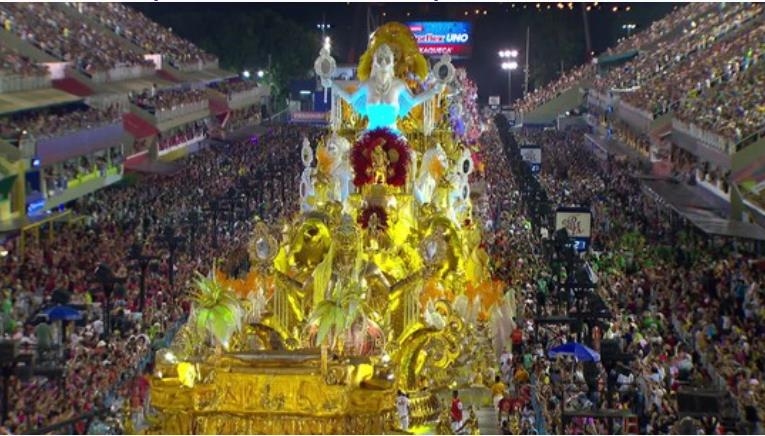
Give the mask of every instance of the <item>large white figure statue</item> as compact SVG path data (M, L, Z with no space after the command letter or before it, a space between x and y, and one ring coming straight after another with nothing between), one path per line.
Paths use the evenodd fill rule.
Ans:
M448 157L439 143L436 146L426 151L423 156L418 175L415 182L414 191L415 198L419 204L431 203L436 186L449 167Z
M411 109L431 99L444 89L444 84L439 82L430 89L416 96L411 93L406 83L394 76L395 61L394 54L389 45L381 44L374 53L371 72L369 79L361 83L359 89L351 95L326 76L322 76L322 85L333 89L335 94L347 102L360 114L369 117L368 130L384 127L398 133L397 123L398 119L406 116Z

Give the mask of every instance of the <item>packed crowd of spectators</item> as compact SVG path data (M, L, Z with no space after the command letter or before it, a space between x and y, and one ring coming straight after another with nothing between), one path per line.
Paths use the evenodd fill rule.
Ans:
M620 54L632 49L641 49L635 57L624 64L596 73L595 67L589 64L575 68L556 81L528 95L515 106L522 111L529 111L555 97L585 76L594 76L593 88L601 91L622 90L621 99L656 116L674 109L677 118L723 137L735 143L765 127L765 108L761 103L765 96L761 92L764 75L759 59L762 53L763 29L763 5L754 3L724 4L698 3L679 7L644 31L622 41L604 54Z
M678 101L680 106L675 115L683 121L700 123L707 129L738 141L749 131L762 125L763 119L758 110L761 100L757 99L757 74L761 76L762 66L756 63L762 55L763 26L754 17L762 13L761 5L748 9L741 9L734 20L738 25L733 28L730 35L723 39L726 34L704 40L701 45L678 60L661 67L657 66L660 71L650 79L642 81L640 88L632 92L623 94L623 99L634 106L659 114L666 113Z
M485 184L485 194L475 200L473 211L484 225L485 246L490 258L490 266L494 273L494 277L503 281L512 289L520 289L533 278L535 271L535 258L527 256L533 240L527 230L527 221L522 213L512 213L520 200L518 187L513 178L510 163L503 151L496 126L489 122L479 142L481 146L481 161L487 163L483 170L475 174L476 182ZM492 396L499 411L497 430L503 434L533 434L535 423L532 400L530 372L532 366L517 349L511 349L509 341L507 347L499 357L496 372L500 380L492 386ZM514 320L509 330L522 326ZM502 348L503 339L497 345Z
M676 35L690 31L697 26L696 19L717 6L712 3L705 3L699 2L675 7L672 11L661 19L654 22L646 29L632 34L613 47L608 48L604 55L611 55L623 53L630 50L644 49Z
M607 92L612 89L627 89L646 86L653 77L666 77L669 82L682 82L686 75L700 73L695 68L679 68L688 58L696 58L696 54L703 54L718 42L744 28L752 20L757 21L762 9L760 5L740 3L741 4L726 4L724 8L708 7L698 16L690 30L682 33L679 37L658 41L654 50L642 52L625 64L607 71L595 80L594 87Z
M694 376L692 362L687 351L677 339L666 317L669 307L656 301L657 289L650 288L651 282L644 277L630 277L623 257L618 261L611 255L627 256L621 252L632 248L613 235L644 233L643 223L633 218L641 208L639 187L623 168L612 166L609 179L596 169L602 167L582 144L581 132L562 134L552 132L533 138L544 146L547 166L540 179L556 205L584 204L593 207L598 238L593 245L604 252L603 256L592 260L603 281L600 291L615 319L604 329L603 340L617 340L619 350L638 357L631 363L624 363L609 370L598 364L592 379L586 381L581 366L571 372L569 363L555 362L550 376L552 387L541 391L551 396L545 399L546 404L562 402L566 398L566 410L594 410L610 407L630 411L641 418L640 424L650 433L668 433L670 425L678 418L677 407L670 394L682 384L689 384ZM602 421L573 420L565 426L554 413L552 423L567 432L599 434ZM552 331L550 336L559 335L553 342L562 343L566 333ZM608 387L619 394L610 400L607 395ZM626 423L616 423L624 432ZM580 180L581 184L572 185L571 180ZM545 331L543 342L550 344ZM562 380L562 385L556 385L554 379Z
M8 335L41 348L58 346L67 363L60 381L38 377L23 382L15 377L11 378L11 411L4 427L13 432L25 432L113 404L110 399L142 409L146 398L146 377L134 369L151 347L163 339L163 334L188 312L189 306L183 298L193 271L207 273L214 260L244 247L251 227L250 216L238 214L230 220L220 219L218 229L209 228L211 220L206 219L196 233L196 240L184 243L176 254L175 268L176 288L170 287L167 276L170 267L166 246L160 237L167 225L176 225L184 235L189 236L187 219L191 210L201 211L201 206L245 185L254 189L247 193L249 211L257 211L270 223L297 211L297 183L300 171L299 144L303 134L315 141L316 129L275 126L255 141L213 145L187 159L178 173L168 176L146 176L133 185L108 188L82 200L76 209L85 219L81 226L59 231L51 241L28 242L22 254L15 239L4 243L9 255L0 260L2 288L4 292L2 324ZM51 305L51 297L56 289L71 292L71 303L85 305L86 319L83 324L68 327L63 342L59 325L39 320L32 322L40 309ZM99 285L91 284L92 271L101 263L108 265L118 277L127 277L127 281L116 289L112 298L112 325L106 325L104 314L105 300ZM127 260L129 248L137 242L146 254L159 256L155 267L149 268L146 280L146 308L139 314L139 276ZM82 421L67 431L85 433ZM213 233L217 233L217 245L213 243ZM240 179L249 179L249 185L242 184Z
M153 67L154 62L144 59L143 55L125 50L118 43L84 21L72 18L56 5L41 3L2 3L0 9L8 20L7 27L21 39L30 43L52 56L63 61L72 62L77 69L87 74L102 72L118 67L144 66Z
M162 135L158 138L158 150L165 150L176 146L196 138L206 138L208 129L205 121L200 120L178 128L172 132Z
M25 112L0 119L0 137L17 142L23 135L31 135L36 139L43 139L94 128L121 121L123 109L120 104L113 104L104 109L82 106L34 110Z
M590 206L594 213L597 254L586 256L600 274L599 292L615 317L604 329L604 340L618 340L621 351L638 356L637 361L609 371L598 365L594 381L585 379L586 372L568 362L549 362L535 370L541 383L538 401L553 433L603 434L609 432L598 419L573 419L564 427L559 405L564 399L579 408L598 409L606 404L603 388L616 384L621 394L610 403L635 413L641 433L669 433L678 420L677 391L684 386L720 387L731 393L734 399L723 403L724 413L739 414L739 428L726 428L715 418L698 423L705 434L761 430L765 390L761 387L765 358L760 352L765 299L759 284L762 274L755 256L738 251L733 245L716 246L688 226L676 226L685 220L678 216L671 227L662 208L641 192L640 184L629 175L637 170L620 161L600 162L585 148L579 132L541 134L530 141L544 146L545 165L540 179L555 204L580 204ZM765 125L760 88L764 84L760 59L763 39L761 4L720 5L698 4L686 6L659 23L654 38L643 38L638 45L653 44L657 49L597 78L594 87L604 89L639 87L636 92L621 94L625 101L658 114L673 108L677 118L738 141ZM566 328L537 327L547 349L570 335ZM696 173L696 164L687 156L675 156L682 171ZM645 137L624 138L645 155L649 148ZM529 291L521 296L533 307L540 288L532 284ZM675 26L671 20L685 20L680 38L666 38ZM728 178L711 169L702 171L705 179ZM633 244L624 234L642 242ZM527 316L535 313L527 307Z
M18 75L26 77L29 76L45 76L49 74L48 68L38 64L30 58L20 53L16 50L10 47L0 46L0 78L4 76ZM2 21L1 16L0 21Z
M142 108L154 112L175 110L189 104L193 104L207 99L207 92L203 89L184 89L182 88L157 90L156 85L149 89L145 90L139 94L131 94L129 97L131 102Z
M685 38L697 33L697 27L705 25L702 17L706 14L713 14L717 7L710 3L694 3L679 7L663 18L653 23L648 29L638 32L627 38L622 40L605 52L603 56L615 55L650 46L668 47L660 50L650 49L647 55L641 55L636 62L648 69L648 62L654 61L658 53L665 58L665 62L669 62L674 54L672 50L674 41L678 39L668 37L677 33ZM595 77L594 87L598 89L609 89L613 87L626 87L634 85L635 81L647 76L648 72L643 72L640 66L634 67L618 68L610 71L603 77L596 77L597 66L588 63L572 69L554 81L530 93L523 99L515 103L515 109L527 112L553 99L582 79ZM683 28L682 32L678 32L679 28ZM637 73L632 72L637 69Z
M759 287L760 273L754 258L725 246L713 246L687 228L671 227L657 205L643 194L630 163L600 162L584 147L581 131L536 133L528 140L544 147L545 164L540 180L554 204L590 206L593 213L594 252L585 256L600 276L598 291L614 317L602 330L602 342L616 340L620 351L637 356L633 362L608 369L599 364L587 370L566 361L551 361L542 357L545 351L571 337L572 332L564 327L536 326L537 339L530 333L526 336L528 348L537 351L537 364L532 371L538 381L538 399L544 419L552 433L603 434L606 422L590 419L574 419L564 426L559 407L565 398L568 410L596 410L609 405L608 386L619 395L610 399L611 406L632 412L637 416L641 433L668 433L678 418L677 391L683 386L708 387L719 381L722 388L729 389L736 401L728 408L739 412L742 421L751 424L762 417L763 391L759 381L765 368L765 357L760 353L764 296ZM517 209L516 216L504 212L509 234L500 235L524 262L522 267L534 275L513 283L517 298L527 304L520 312L532 319L540 303L544 313L551 314L557 305L538 247L542 243L520 227L522 209ZM735 432L741 429L722 427L721 421L709 420L702 423L705 432ZM601 341L591 334L582 336L598 349ZM615 430L624 431L626 423L616 422ZM496 179L512 186L512 179Z
M257 88L258 85L256 81L252 80L244 80L237 78L215 82L209 85L210 88L220 92L230 98L233 94Z
M42 175L45 184L45 188L48 198L59 194L68 189L71 182L83 176L97 172L103 177L107 174L110 166L117 167L122 163L123 159L121 150L117 147L113 147L108 150L102 150L94 154L70 159L43 168Z
M177 68L183 68L185 64L200 62L213 62L217 60L214 56L201 50L190 42L174 34L171 29L167 29L150 20L130 7L119 3L86 3L77 7L83 14L93 16L104 26L118 35L130 41L144 50L148 54L161 53L164 59Z
M758 43L755 49L746 51L742 57L727 65L725 73L717 82L698 88L680 104L675 113L675 117L687 123L694 124L708 131L716 132L729 139L738 142L755 132L765 127L765 94L762 90L765 86L765 65L760 58L762 54L762 43ZM762 25L757 32L762 34Z
M226 130L233 131L238 129L246 125L258 123L261 119L262 111L260 105L254 105L241 109L232 110L226 123Z

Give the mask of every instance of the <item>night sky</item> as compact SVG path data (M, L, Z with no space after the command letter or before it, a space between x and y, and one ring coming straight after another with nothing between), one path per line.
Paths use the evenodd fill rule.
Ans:
M507 95L507 74L501 70L497 51L506 48L514 48L522 53L518 64L523 64L526 29L530 25L532 59L529 68L534 71L536 55L539 62L546 61L555 65L554 74L559 74L561 60L564 70L586 61L583 9L589 6L588 19L593 51L598 54L616 43L616 39L627 35L622 24L635 23L639 30L669 12L676 4L660 3L572 3L504 3L303 3L141 3L129 4L164 25L169 17L180 10L214 11L235 14L256 8L268 8L316 33L319 40L321 32L316 25L323 22L331 26L327 33L333 40L332 52L339 63L355 63L366 48L368 15L378 24L389 21L428 21L467 20L473 23L473 55L470 59L454 62L459 66L465 66L470 76L477 81L482 102L492 95ZM215 25L201 29L179 31L181 35L195 42L204 36L204 32L215 32ZM524 74L519 70L513 76L514 96L520 96ZM263 29L270 32L279 29Z

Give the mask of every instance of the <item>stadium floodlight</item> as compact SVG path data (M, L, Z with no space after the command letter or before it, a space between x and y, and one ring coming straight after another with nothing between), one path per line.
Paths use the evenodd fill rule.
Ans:
M502 63L502 69L505 70L514 70L518 68L518 64L516 61L512 61L510 62L506 62Z
M630 36L632 31L636 29L637 25L633 23L622 24L622 29L626 31L628 35L628 37Z
M512 105L512 72L518 68L518 63L514 60L504 62L500 65L502 69L507 71L508 77L508 105ZM504 50L499 53L501 59L512 59L516 57L518 53L517 50Z

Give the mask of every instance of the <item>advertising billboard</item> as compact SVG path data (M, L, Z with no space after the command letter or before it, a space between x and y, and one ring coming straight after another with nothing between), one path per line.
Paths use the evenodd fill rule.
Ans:
M521 146L520 151L522 158L525 161L530 165L532 173L536 174L541 171L542 156L542 152L541 147L533 145L528 145L526 146Z
M426 56L430 56L437 57L443 54L448 54L455 58L463 58L470 57L472 53L472 46L471 23L462 21L424 21L422 22L411 22L407 24L417 40L420 52Z

